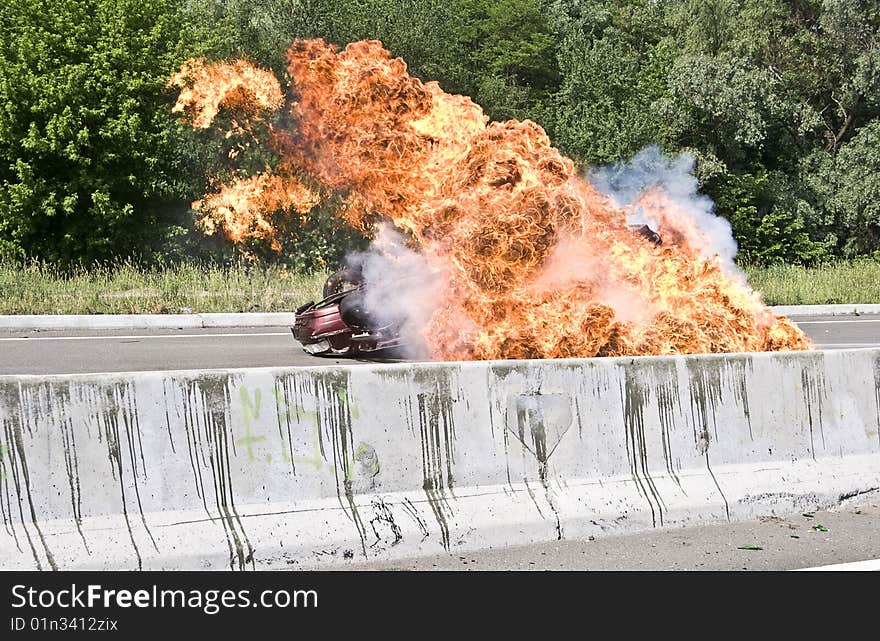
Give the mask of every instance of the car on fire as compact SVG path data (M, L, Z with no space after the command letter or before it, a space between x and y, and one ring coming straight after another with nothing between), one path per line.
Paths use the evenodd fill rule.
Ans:
M365 294L367 283L361 270L353 266L347 266L330 275L323 288L323 298L317 302L308 302L295 310L294 324L291 330L294 337L308 353L318 356L354 356L366 354L392 353L406 344L401 335L401 321L381 319L370 313L365 303ZM657 246L662 244L661 236L647 225L630 225L631 229L646 240Z
M353 267L344 267L330 276L324 285L323 292L324 298L317 302L310 302L296 309L292 334L309 354L327 356L354 356L360 354L390 351L403 345L398 322L382 322L367 311L365 304L365 280L361 271Z

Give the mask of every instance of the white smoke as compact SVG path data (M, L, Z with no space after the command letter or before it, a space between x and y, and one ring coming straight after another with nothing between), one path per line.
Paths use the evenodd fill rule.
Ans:
M659 223L651 214L638 206L638 200L647 190L659 187L679 210L690 217L707 241L704 246L699 248L705 259L718 255L726 273L738 276L742 275L733 263L738 249L730 223L724 218L713 213L714 205L710 198L698 192L699 183L693 172L695 161L694 155L685 152L673 157L665 156L655 144L643 149L629 160L590 171L588 178L600 192L609 197L613 205L628 211L628 224L646 224L657 232Z
M370 315L381 325L390 325L398 328L398 333L404 340L404 346L398 350L402 356L409 358L425 358L430 355L422 331L436 310L440 299L440 291L443 285L443 274L430 266L426 258L408 247L405 236L388 224L379 224L374 240L366 251L349 254L345 261L350 267L360 270L364 277L363 302Z

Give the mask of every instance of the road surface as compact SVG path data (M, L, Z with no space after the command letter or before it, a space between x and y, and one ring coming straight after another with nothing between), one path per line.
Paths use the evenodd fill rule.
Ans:
M573 540L472 552L456 551L424 558L391 562L354 563L344 568L352 570L751 570L838 569L880 570L880 489L847 500L832 510L781 517L767 517L756 520L696 527L656 530L636 534L598 536L593 540L581 541Z
M306 354L295 341L287 326L232 329L128 330L106 331L30 331L0 330L0 374L55 374L105 372L290 366L309 366L366 362L348 359L318 358ZM880 315L856 317L793 317L821 349L836 349L880 346Z

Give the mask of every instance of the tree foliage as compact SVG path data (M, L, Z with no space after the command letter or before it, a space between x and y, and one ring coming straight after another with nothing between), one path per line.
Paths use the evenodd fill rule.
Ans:
M170 0L7 0L0 7L0 27L5 35L0 44L0 255L32 256L61 263L91 261L149 251L159 244L175 218L186 212L185 198L192 189L181 156L172 145L171 93L165 88L166 79L181 59L211 44L211 37Z
M687 149L696 156L701 189L715 200L717 212L730 220L745 260L812 262L833 255L856 256L880 250L880 0L399 0L4 0L0 10L0 256L32 256L63 264L134 255L150 257L221 251L194 233L189 203L205 191L207 175L232 171L222 165L224 139L210 133L186 131L169 113L174 97L164 82L187 56L244 56L284 74L284 47L296 37L321 37L340 45L363 38L378 38L419 77L439 80L445 90L470 95L495 119L532 118L547 129L556 145L586 168L625 159L647 145L659 143L668 154ZM321 264L354 240L333 226L331 212L317 212L313 223L291 233L287 245L297 264Z

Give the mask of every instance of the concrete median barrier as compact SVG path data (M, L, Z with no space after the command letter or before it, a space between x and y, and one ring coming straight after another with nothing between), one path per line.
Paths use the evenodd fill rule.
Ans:
M295 568L589 536L819 509L880 486L880 349L846 351L540 361L415 364L57 376L0 376L0 569Z

